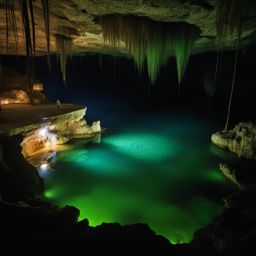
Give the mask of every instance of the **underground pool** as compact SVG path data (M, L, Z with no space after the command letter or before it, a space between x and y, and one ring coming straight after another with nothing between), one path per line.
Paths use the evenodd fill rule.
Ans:
M110 223L117 222L122 224L145 223L158 234L162 235L167 238L173 243L185 243L191 241L195 231L211 222L213 218L222 212L223 206L222 198L235 191L235 187L221 173L218 168L220 160L224 158L229 160L233 158L232 154L216 148L210 143L210 135L214 130L214 125L196 114L181 113L157 114L144 115L135 122L136 116L130 122L128 117L123 123L114 129L110 128L95 141L74 140L67 144L64 150L58 151L52 160L55 164L53 168L39 170L39 174L44 178L46 185L44 197L60 206L73 205L80 210L80 219L87 218L91 226L97 226L104 222Z

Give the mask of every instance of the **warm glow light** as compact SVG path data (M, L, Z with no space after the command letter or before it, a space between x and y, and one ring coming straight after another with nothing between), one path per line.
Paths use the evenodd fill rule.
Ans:
M33 84L33 90L36 91L42 91L43 89L43 84L41 83L37 83Z
M46 147L50 146L51 144L48 140L45 144Z
M48 129L47 128L43 128L39 130L38 135L41 137L46 137L48 132Z
M9 100L7 99L2 99L1 102L2 105L10 104Z
M43 163L40 167L40 169L45 170L48 168L48 164L47 163Z

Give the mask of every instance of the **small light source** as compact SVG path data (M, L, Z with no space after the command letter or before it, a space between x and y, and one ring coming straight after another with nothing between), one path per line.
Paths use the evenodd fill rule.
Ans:
M40 166L40 169L45 170L48 168L48 164L44 163Z
M36 83L34 84L33 85L33 90L36 91L43 91L43 84L41 83Z
M48 130L47 128L43 128L41 129L40 129L38 133L40 137L46 137Z

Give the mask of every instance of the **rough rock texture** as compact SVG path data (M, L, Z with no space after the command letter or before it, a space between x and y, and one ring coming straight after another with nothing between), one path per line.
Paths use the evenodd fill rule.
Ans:
M9 69L3 66L1 66L0 79L1 88L0 89L0 100L2 104L6 104L21 103L25 104L30 103L29 93L28 76L19 74L19 73ZM43 91L43 87L42 84L39 91L36 87L35 89L37 90L33 90L32 95L33 99L33 103L36 104L46 103L47 101L46 97L45 96L42 91ZM35 85L41 85L37 83L36 83Z
M21 135L3 138L1 142L2 146L2 155L0 163L0 193L5 199L12 200L21 200L27 197L35 197L41 193L44 188L44 184L42 178L38 174L37 170L28 163L24 158L21 152L22 149L20 145L23 139Z
M73 207L69 206L59 209L42 201L32 200L29 202L9 203L4 201L0 201L0 209L2 214L0 219L1 231L4 235L2 239L1 251L1 255L34 255L36 250L36 255L78 255L82 254L95 255L157 255L161 256L168 255L182 255L174 252L181 251L169 243L167 239L157 235L145 224L138 224L123 226L117 223L107 224L103 223L102 225L95 227L90 227L87 219L76 223L79 211Z
M255 204L256 191L255 187L251 187L251 188L225 199L225 204L226 208L223 213L216 217L213 222L195 233L193 241L189 245L192 251L190 255L238 255L236 256L245 255L249 256L256 254L255 242L256 240L256 202Z
M32 155L35 151L45 146L48 146L56 144L63 144L73 138L89 138L95 136L101 132L100 122L98 121L93 123L91 127L84 119L86 112L86 108L78 110L61 115L47 118L46 123L42 124L40 128L33 130L26 134L22 143L22 152L25 157Z
M201 31L201 36L195 44L194 52L203 52L217 49L215 41L216 31L215 20L216 12L215 8L216 0L174 0L170 1L160 0L81 0L51 0L51 5L50 9L51 15L50 27L51 35L51 53L56 52L56 47L55 34L67 35L73 38L73 53L96 52L116 54L125 53L123 46L115 49L108 45L104 45L101 28L98 19L99 16L116 13L125 14L131 14L139 16L146 16L156 21L169 22L186 22L196 25ZM256 42L256 15L255 0L249 0L245 18L244 19L241 45L247 45ZM46 44L43 21L41 1L34 1L36 29L37 46L36 47L38 56L46 54ZM7 54L6 45L5 5L3 0L0 0L0 54ZM18 0L14 0L16 18L18 26L19 43L18 46L18 54L25 54L25 46L21 26L22 22L19 10ZM224 49L233 49L235 44L234 37L229 37L224 44ZM10 42L8 54L15 54L15 47L13 35L14 34L10 33Z
M28 90L28 86L29 80L28 82L28 77L29 76L20 74L13 70L7 68L2 65L0 66L1 68L0 78L1 90L3 91L17 89Z
M30 103L30 100L26 92L27 91L22 90L18 89L20 90L11 90L5 91L1 97L1 104L26 104Z
M224 175L237 185L240 189L244 190L249 186L256 184L256 163L255 161L245 162L243 161L242 163L238 164L226 164L221 163L220 165L220 169Z
M240 122L242 123L237 124L234 129L229 130L225 131L221 131L214 134L211 137L212 142L220 147L227 149L236 154L240 157L251 159L256 159L256 125L252 123Z
M220 163L220 169L223 174L239 187L239 189L246 190L250 186L256 184L256 125L252 123L239 122L233 129L226 131L221 131L213 134L211 138L213 143L222 148L227 149L234 153L239 157L239 161L230 161L230 163Z

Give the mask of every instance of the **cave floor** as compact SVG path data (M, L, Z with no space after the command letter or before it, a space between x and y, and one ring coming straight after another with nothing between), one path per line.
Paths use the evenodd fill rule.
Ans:
M57 108L56 104L44 104L40 105L20 104L9 104L7 105L2 105L2 109L0 112L0 134L12 129L15 129L33 124L39 124L46 121L44 120L47 118L62 115L71 112L85 108L85 106L76 105L68 104L61 104L61 108Z

